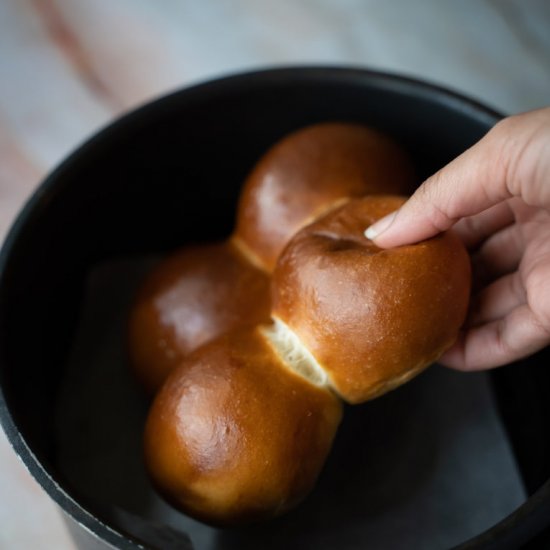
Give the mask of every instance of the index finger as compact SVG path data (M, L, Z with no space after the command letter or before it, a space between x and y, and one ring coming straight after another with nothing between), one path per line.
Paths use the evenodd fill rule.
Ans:
M545 161L550 171L550 164L542 152L550 138L550 108L529 113L507 118L500 122L477 143L424 182L407 202L395 213L377 222L366 231L366 236L382 247L390 247L414 243L433 236L440 232L448 229L459 219L477 214L513 196L522 196L527 186L532 187L529 194L531 203L544 202L550 199L548 190L540 191L544 172L537 164Z

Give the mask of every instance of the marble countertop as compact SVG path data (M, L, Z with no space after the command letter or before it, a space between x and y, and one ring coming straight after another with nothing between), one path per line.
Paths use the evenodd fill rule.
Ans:
M44 175L77 145L121 113L173 89L224 74L274 65L318 64L366 66L427 79L471 95L509 114L550 104L550 4L545 0L466 0L454 3L442 1L335 0L199 2L188 0L96 0L3 0L0 4L0 241L22 204ZM23 468L2 433L0 437L0 548L18 549L39 548L69 549L73 547L55 507Z

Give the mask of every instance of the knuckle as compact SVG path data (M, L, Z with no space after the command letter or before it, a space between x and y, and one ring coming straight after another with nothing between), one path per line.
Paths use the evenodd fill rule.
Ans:
M449 199L449 190L443 186L440 173L436 173L426 184L420 187L417 194L417 200L416 205L418 210L418 214L428 219L431 225L439 232L447 230L457 220L449 214L450 207L453 201Z
M543 270L533 270L528 281L528 303L536 318L539 326L542 330L550 336L550 289L548 286L548 274L541 271Z
M512 345L508 338L509 333L507 319L503 318L496 322L495 331L495 339L497 350L498 350L497 355L500 357L515 357L517 351Z
M499 165L504 174L505 185L511 196L520 196L529 204L540 204L540 182L547 177L547 172L550 168L548 157L544 152L550 140L550 108L538 111L510 116L498 122L488 134L487 138L492 149L496 170Z
M518 272L516 272L509 277L509 290L511 294L515 299L517 303L521 303L525 302L526 298L526 293L524 285Z

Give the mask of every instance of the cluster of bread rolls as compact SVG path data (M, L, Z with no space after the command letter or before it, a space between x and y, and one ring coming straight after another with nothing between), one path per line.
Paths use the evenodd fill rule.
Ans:
M187 249L166 260L148 279L133 311L130 332L134 364L151 390L171 371L153 401L145 429L145 461L155 487L177 508L207 523L226 525L260 520L281 514L303 499L313 486L327 456L342 415L342 400L357 404L398 386L433 362L453 343L466 314L470 283L469 259L459 240L449 233L422 243L393 250L381 250L363 236L366 226L400 206L404 199L386 193L407 193L413 181L408 157L389 139L367 128L348 124L321 124L295 132L274 146L258 163L247 180L241 198L235 232L227 243Z

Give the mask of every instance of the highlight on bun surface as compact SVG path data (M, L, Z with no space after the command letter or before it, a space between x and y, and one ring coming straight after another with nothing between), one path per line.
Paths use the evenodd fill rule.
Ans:
M370 194L409 194L414 184L414 171L411 159L404 149L383 133L362 124L343 122L324 122L305 127L289 134L275 144L258 162L245 181L238 208L237 222L234 237L257 258L257 263L270 273L274 269L278 256L291 238L300 228L350 197L358 197Z
M268 320L270 310L269 277L250 263L230 241L218 243L189 246L174 253L160 263L144 281L134 301L128 322L129 353L133 372L143 387L151 394L158 390L168 375L190 353L205 343L231 330Z
M312 488L328 454L342 414L342 402L327 388L313 384L283 363L258 327L227 334L195 351L171 374L154 400L146 425L144 439L146 464L156 487L175 507L200 520L216 525L231 525L268 519L288 511L304 498Z

